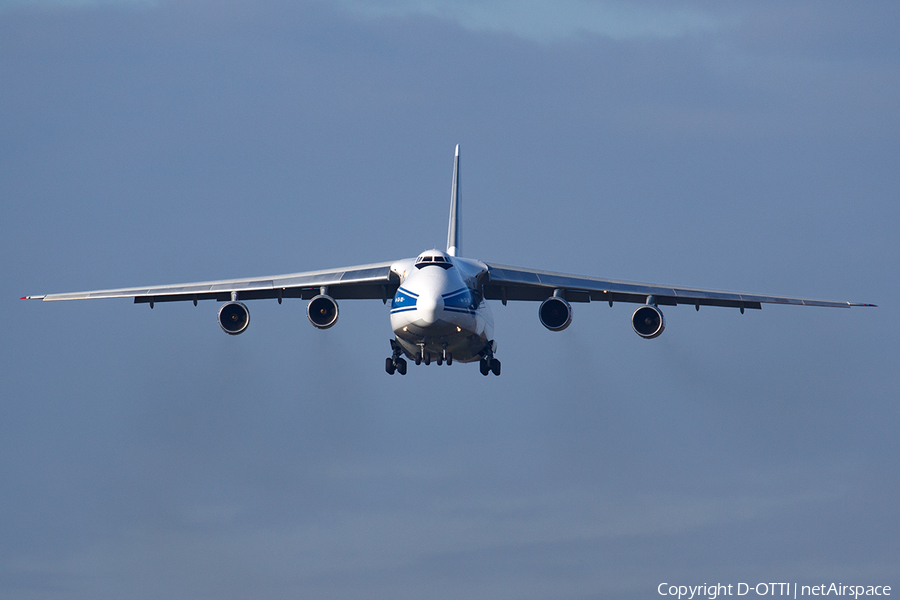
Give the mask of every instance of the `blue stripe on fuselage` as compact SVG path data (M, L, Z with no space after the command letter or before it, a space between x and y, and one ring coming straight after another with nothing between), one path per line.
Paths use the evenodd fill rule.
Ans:
M470 289L466 288L465 288L443 295L444 306L446 310L465 312L471 312L478 308Z
M396 312L396 309L409 310L413 310L416 304L418 295L402 288L399 288L392 300L391 308L392 312Z

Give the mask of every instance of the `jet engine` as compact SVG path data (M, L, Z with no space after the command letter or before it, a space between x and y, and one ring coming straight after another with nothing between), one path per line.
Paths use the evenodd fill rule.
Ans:
M572 320L572 309L569 303L565 300L557 296L553 296L544 300L541 304L539 310L539 317L542 324L548 329L552 331L561 331L567 328L570 324Z
M249 312L246 306L240 302L232 301L225 304L221 307L218 313L218 321L222 329L227 333L231 335L237 335L242 333L248 328L250 317Z
M663 314L657 306L648 304L642 306L635 310L632 316L632 325L635 332L644 339L652 339L658 337L665 330L665 322Z
M311 299L306 310L310 321L316 328L325 329L332 327L337 322L339 314L338 304L332 297L325 295L318 295Z

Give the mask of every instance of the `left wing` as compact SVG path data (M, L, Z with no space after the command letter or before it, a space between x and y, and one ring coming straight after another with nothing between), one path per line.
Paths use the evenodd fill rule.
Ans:
M570 302L604 301L664 305L694 305L698 310L701 305L732 307L743 309L761 309L761 303L831 307L876 306L871 304L817 300L789 297L741 293L612 280L509 266L486 262L488 272L482 281L485 298L505 301L512 300L543 301L555 293Z
M257 278L249 278L154 286L101 290L82 292L27 296L22 299L39 299L47 301L107 298L134 298L134 303L147 303L181 301L193 301L213 299L220 301L239 300L297 298L310 299L319 294L322 288L327 288L327 294L336 299L380 299L385 302L394 295L400 281L390 268L392 263L377 263L343 268Z

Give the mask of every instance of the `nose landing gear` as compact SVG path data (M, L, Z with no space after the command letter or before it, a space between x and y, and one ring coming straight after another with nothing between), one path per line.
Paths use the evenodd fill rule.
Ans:
M439 366L445 363L449 366L453 364L453 356L444 345L441 352L433 354L424 350L424 343L415 354L407 354L418 365L424 362L427 366L434 360ZM407 361L403 357L404 352L397 340L390 340L392 351L392 356L385 359L385 371L391 375L398 371L401 375L407 374ZM483 351L479 364L482 375L486 376L491 373L498 377L501 372L501 362L493 356L494 344L492 340Z
M448 366L452 364L452 354L447 352L446 344L444 344L442 352L440 354L432 355L432 353L425 350L425 344L421 343L419 346L419 350L415 357L415 364L420 365L423 361L426 366L431 364L433 359L440 367L445 361L448 365Z

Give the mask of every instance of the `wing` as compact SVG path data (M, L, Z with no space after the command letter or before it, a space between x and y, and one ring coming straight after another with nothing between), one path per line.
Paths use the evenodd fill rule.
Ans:
M322 287L327 287L327 294L336 299L380 299L384 301L393 296L399 284L399 279L391 270L391 263L377 263L368 265L257 278L249 278L156 286L114 289L24 297L24 299L39 299L47 301L108 298L134 298L134 303L146 303L180 301L194 301L212 299L228 302L236 292L238 300L297 298L309 299L320 293Z
M700 305L760 309L762 303L831 307L874 306L866 304L741 293L612 280L531 269L488 263L488 272L482 282L485 298L505 301L512 300L542 301L553 295L558 289L569 302L605 301L609 302L648 303L660 305L694 305L698 310Z

